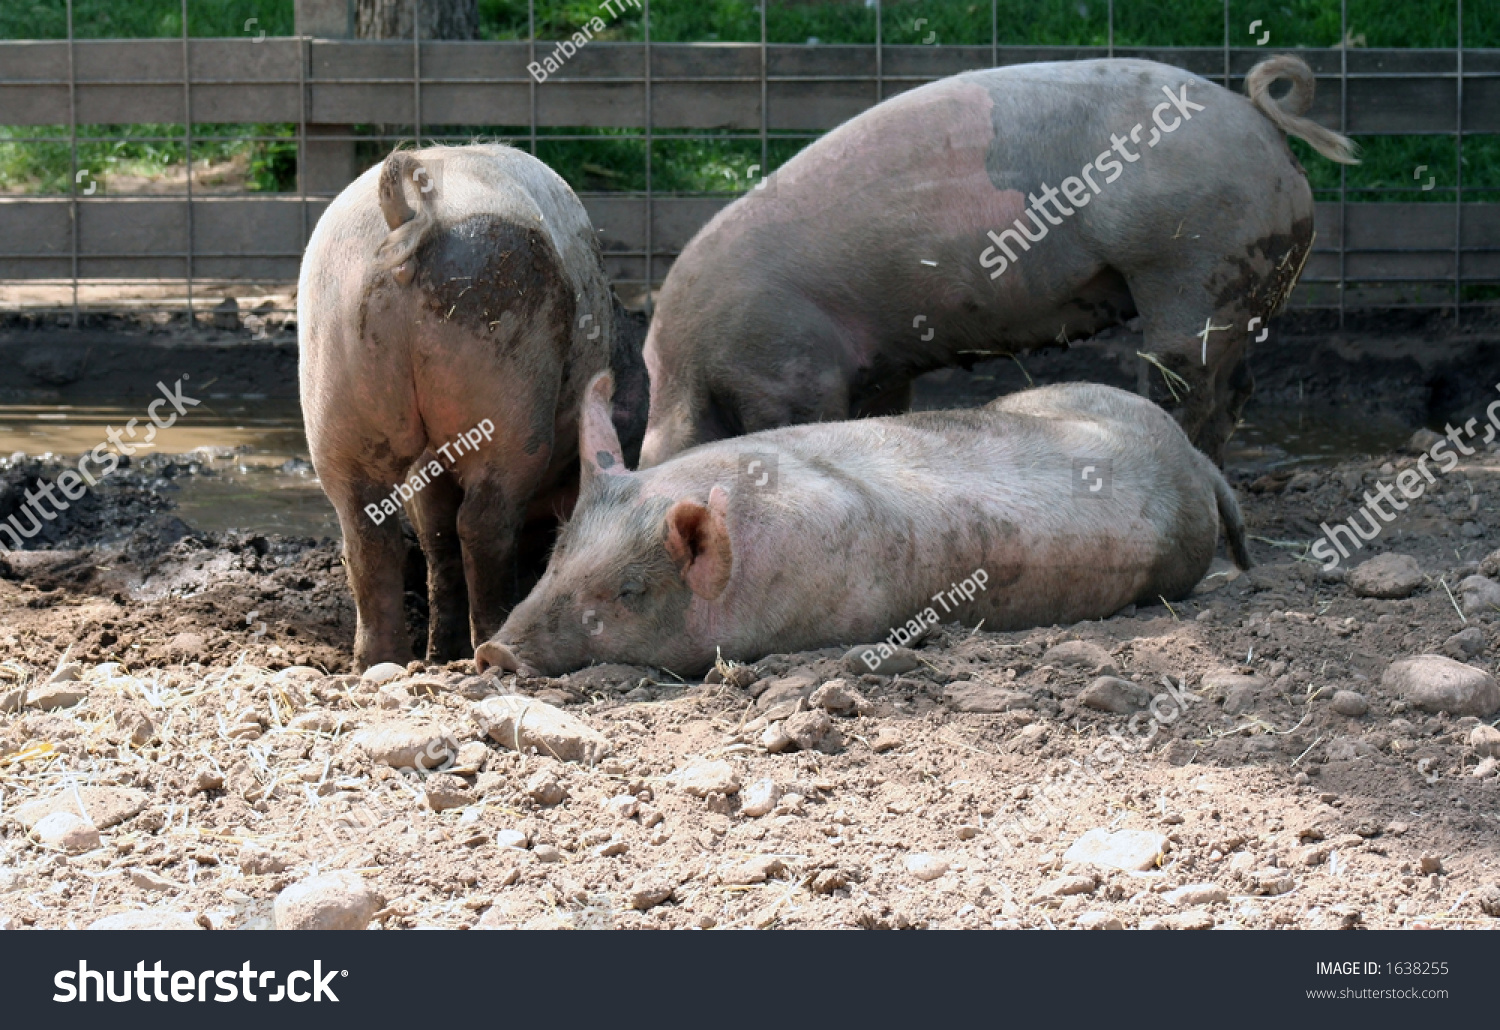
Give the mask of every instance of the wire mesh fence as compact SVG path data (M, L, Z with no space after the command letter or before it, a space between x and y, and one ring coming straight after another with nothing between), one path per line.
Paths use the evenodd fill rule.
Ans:
M287 308L304 243L329 199L393 146L499 139L527 149L559 170L579 192L599 232L609 273L627 303L645 304L684 244L715 213L817 136L889 96L961 70L1038 61L1118 56L1160 59L1239 90L1245 72L1276 48L1270 23L1230 0L1199 0L1193 11L1223 11L1220 46L1141 46L1116 38L1123 0L1080 9L1096 42L1019 45L1001 24L1001 0L988 4L988 41L982 39L983 5L963 4L966 38L952 43L954 3L855 3L865 42L786 41L770 24L798 4L753 6L739 42L654 40L651 0L604 0L581 33L550 40L539 34L538 0L527 0L522 38L484 41L424 40L415 0L410 40L355 40L348 0L297 0L293 36L267 33L286 17L246 17L240 38L193 36L189 0L178 0L178 37L130 40L79 38L73 0L61 0L62 38L0 41L0 142L12 158L0 164L0 308L72 312L139 309L210 317L226 297L249 298L262 312ZM1338 0L1338 45L1298 49L1319 78L1315 119L1361 139L1370 161L1353 170L1304 156L1317 196L1318 239L1293 304L1326 308L1483 305L1500 296L1500 48L1465 46L1464 26L1487 42L1495 26L1451 0L1452 47L1361 47L1345 0ZM176 158L147 175L120 156L137 150ZM628 20L635 38L604 38Z

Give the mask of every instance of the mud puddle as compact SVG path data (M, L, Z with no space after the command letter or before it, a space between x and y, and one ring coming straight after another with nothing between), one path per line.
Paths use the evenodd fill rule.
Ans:
M208 532L238 531L314 537L339 537L338 521L311 467L299 407L295 401L253 397L209 398L168 429L159 430L149 444L135 447L136 458L154 454L194 455L201 459L187 469L191 473L157 485L176 504L178 516L194 528ZM79 455L107 441L111 426L123 433L131 418L144 421L137 397L126 403L0 405L0 455ZM138 425L136 438L145 435Z

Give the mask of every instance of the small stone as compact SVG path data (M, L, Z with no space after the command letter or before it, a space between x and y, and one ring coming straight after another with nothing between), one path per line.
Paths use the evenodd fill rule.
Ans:
M1443 656L1422 655L1393 662L1382 677L1382 686L1403 696L1414 706L1428 712L1446 711L1455 716L1475 715L1484 719L1500 709L1500 684L1487 672Z
M628 842L617 839L613 839L595 849L595 854L599 857L615 857L626 854L629 849Z
M1473 727L1468 738L1469 745L1482 757L1500 758L1500 729L1482 723Z
M1346 581L1356 595L1366 597L1388 599L1398 599L1408 597L1425 583L1425 578L1420 567L1413 557L1403 554L1387 553L1372 558L1350 569Z
M1500 918L1500 884L1488 884L1479 888L1476 892L1476 901L1482 912L1492 917Z
M1462 602L1462 608L1465 615L1472 615L1490 612L1500 611L1500 583L1486 576L1474 575L1461 580L1458 587Z
M370 667L360 677L361 683L370 687L378 687L405 677L407 673L405 666L390 662L383 662Z
M1083 894L1092 894L1097 886L1097 881L1093 876L1079 875L1069 875L1056 878L1041 885L1033 896L1033 901L1042 901Z
M871 742L871 749L876 753L882 753L900 748L906 743L902 734L894 728L889 726L881 726Z
M849 885L849 875L840 869L825 869L818 872L813 878L810 888L815 894L828 895Z
M1414 454L1428 453L1438 444L1443 442L1445 438L1434 431L1426 428L1420 428L1414 432L1403 448L1407 453Z
M72 853L80 853L100 847L101 839L98 828L72 811L58 810L44 817L35 823L30 832L43 844Z
M1074 922L1074 928L1081 930L1124 930L1124 924L1115 916L1107 912L1099 911L1092 911L1081 914Z
M671 899L674 893L675 887L669 883L648 881L639 881L627 891L627 903L631 909L644 912L664 903Z
M904 865L907 871L916 878L925 882L934 880L944 875L949 870L949 864L946 860L928 853L915 853L905 856Z
M744 815L754 818L758 818L768 814L773 810L780 797L780 789L771 777L757 779L740 793L741 811Z
M539 755L548 755L561 761L596 764L611 753L612 746L606 737L569 714L535 699L519 695L500 695L476 704L472 710L474 720L491 739L502 746L523 751L534 749Z
M532 854L538 862L547 863L554 863L562 861L563 857L562 852L553 844L539 844L532 850Z
M788 706L787 714L796 709L798 701L809 699L818 687L818 678L809 673L798 673L788 676L765 680L757 685L758 689L756 705L760 711L769 712L784 705ZM772 714L769 718L778 718Z
M905 647L892 648L884 644L855 645L843 657L843 665L855 674L871 674L879 676L891 676L915 670L921 663L915 652Z
M786 733L781 721L768 726L763 730L759 739L760 745L771 753L780 753L792 747L794 740Z
M1152 698L1149 691L1130 681L1113 676L1099 676L1077 697L1080 703L1090 708L1116 714L1129 714L1146 708Z
M1472 777L1479 779L1485 779L1500 772L1500 758L1488 757L1481 760L1471 773Z
M448 763L456 753L458 745L452 734L439 726L399 721L376 724L357 731L351 737L352 743L366 753L371 761L397 769L433 769Z
M800 750L836 749L838 744L837 734L827 713L820 709L797 713L787 718L783 724L783 729Z
M83 685L69 681L32 688L27 694L26 705L43 710L55 710L75 706L87 698L87 692Z
M1162 921L1168 929L1177 930L1210 930L1214 925L1214 920L1211 914L1203 909L1193 909L1186 912L1172 914L1165 917Z
M291 867L291 863L286 857L259 846L247 843L239 849L235 862L244 874L253 876L270 875L282 872Z
M618 821L626 820L634 817L639 809L639 800L632 794L621 794L606 800L603 804L606 813Z
M1331 702L1332 709L1339 714L1348 717L1357 718L1366 714L1369 709L1369 704L1366 698L1358 692L1347 690L1337 690L1334 695Z
M78 680L84 672L81 663L71 662L60 666L47 680L47 684L59 684Z
M152 872L141 868L133 868L127 871L127 879L133 885L144 890L155 892L161 892L180 889L185 885L176 883Z
M1444 643L1443 650L1449 656L1461 661L1471 658L1483 652L1487 645L1484 633L1479 627L1472 626L1450 636Z
M202 792L222 789L224 784L224 776L222 772L212 768L201 768L196 772L194 780L194 792Z
M725 760L712 761L700 759L691 762L675 774L678 787L690 795L702 798L714 793L735 794L740 790L740 783L732 766Z
M1327 861L1331 848L1325 844L1317 844L1303 848L1297 855L1296 862L1306 867L1312 867L1320 865Z
M30 831L40 819L57 811L69 811L80 815L79 803L89 822L100 830L107 829L136 815L145 808L149 796L142 791L131 788L89 786L19 805L12 814Z
M1118 670L1109 652L1097 644L1085 641L1071 640L1062 642L1050 648L1042 655L1041 664L1062 668L1077 668L1094 675L1118 675Z
M338 871L304 879L282 890L276 897L273 907L274 924L277 930L363 930L381 906L380 899L372 892L358 873Z
M515 829L501 829L494 834L494 843L496 847L517 850L526 850L531 842L526 832Z
M88 930L201 930L205 928L192 913L151 910L118 913L96 920L88 925Z
M292 718L288 724L288 728L296 732L328 734L332 735L346 732L354 726L354 720L350 716L323 710L314 710L300 713Z
M1199 883L1182 886L1164 894L1164 900L1174 907L1207 905L1226 902L1229 896L1227 890L1213 883Z
M1259 870L1252 878L1257 890L1263 894L1273 896L1286 893L1295 888L1295 880L1293 876L1283 870L1275 868Z
M425 798L428 806L433 812L439 812L468 805L474 798L474 793L462 779L446 773L440 773L428 777L423 785Z
M1206 674L1202 681L1204 688L1223 698L1224 712L1229 715L1236 715L1251 709L1268 686L1267 681L1261 677L1232 672L1218 671Z
M1087 832L1074 843L1063 856L1063 862L1085 864L1128 871L1144 871L1156 867L1159 857L1169 849L1169 843L1165 836L1154 831L1138 830L1123 830L1111 832L1103 828L1096 828Z
M543 769L533 774L527 781L525 788L527 795L538 804L547 807L554 806L561 803L569 794L551 771Z
M787 870L783 859L768 855L758 855L726 870L721 876L722 883L729 886L748 886L763 883Z
M855 714L868 708L868 702L843 679L836 679L826 682L815 690L809 698L809 704L834 714Z
M457 775L473 775L479 772L489 756L490 750L482 741L469 741L460 746L453 766L448 771Z
M950 706L958 711L982 714L995 714L1018 709L1035 707L1035 701L1027 694L985 683L966 680L950 684L943 691Z
M1421 872L1425 875L1438 874L1444 871L1442 861L1440 857L1433 855L1423 855L1419 861Z
M971 840L977 837L982 831L982 828L971 824L962 824L956 828L955 833L959 840Z

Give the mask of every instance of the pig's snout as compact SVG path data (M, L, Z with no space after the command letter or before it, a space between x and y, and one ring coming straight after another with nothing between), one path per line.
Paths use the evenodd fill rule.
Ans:
M491 667L497 668L503 673L515 673L521 676L537 676L537 671L520 659L511 648L493 639L482 644L475 651L475 661L477 672L482 674Z

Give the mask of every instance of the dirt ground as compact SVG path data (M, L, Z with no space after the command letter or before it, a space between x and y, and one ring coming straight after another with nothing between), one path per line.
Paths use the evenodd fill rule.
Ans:
M1222 561L1189 600L1125 611L1107 620L1003 634L941 626L894 676L871 676L833 650L778 656L685 684L664 670L606 666L555 679L476 678L469 663L349 675L354 613L335 541L196 532L171 513L171 481L204 473L199 456L157 455L109 478L45 529L45 549L0 554L0 926L81 927L119 912L180 913L213 929L273 926L277 894L310 874L352 869L369 888L372 927L963 927L1288 928L1500 926L1500 784L1474 717L1427 711L1384 675L1393 661L1431 652L1494 672L1500 632L1495 606L1462 609L1465 578L1498 570L1500 450L1488 447L1444 475L1364 552L1411 555L1423 576L1408 598L1369 598L1304 556L1321 523L1354 516L1365 492L1417 460L1395 451L1318 466L1231 468L1259 566L1237 575ZM555 710L603 736L570 762L568 727L537 745L489 729L482 700L500 693L529 696L537 719ZM0 512L64 466L29 458L0 464ZM52 809L84 812L100 834L43 842L36 819ZM1422 417L1438 402L1403 391L1399 375L1376 384ZM1097 836L1112 837L1124 869L1081 853ZM446 770L397 770L430 741ZM423 602L412 592L407 608L419 633ZM1137 684L1092 688L1106 674Z

